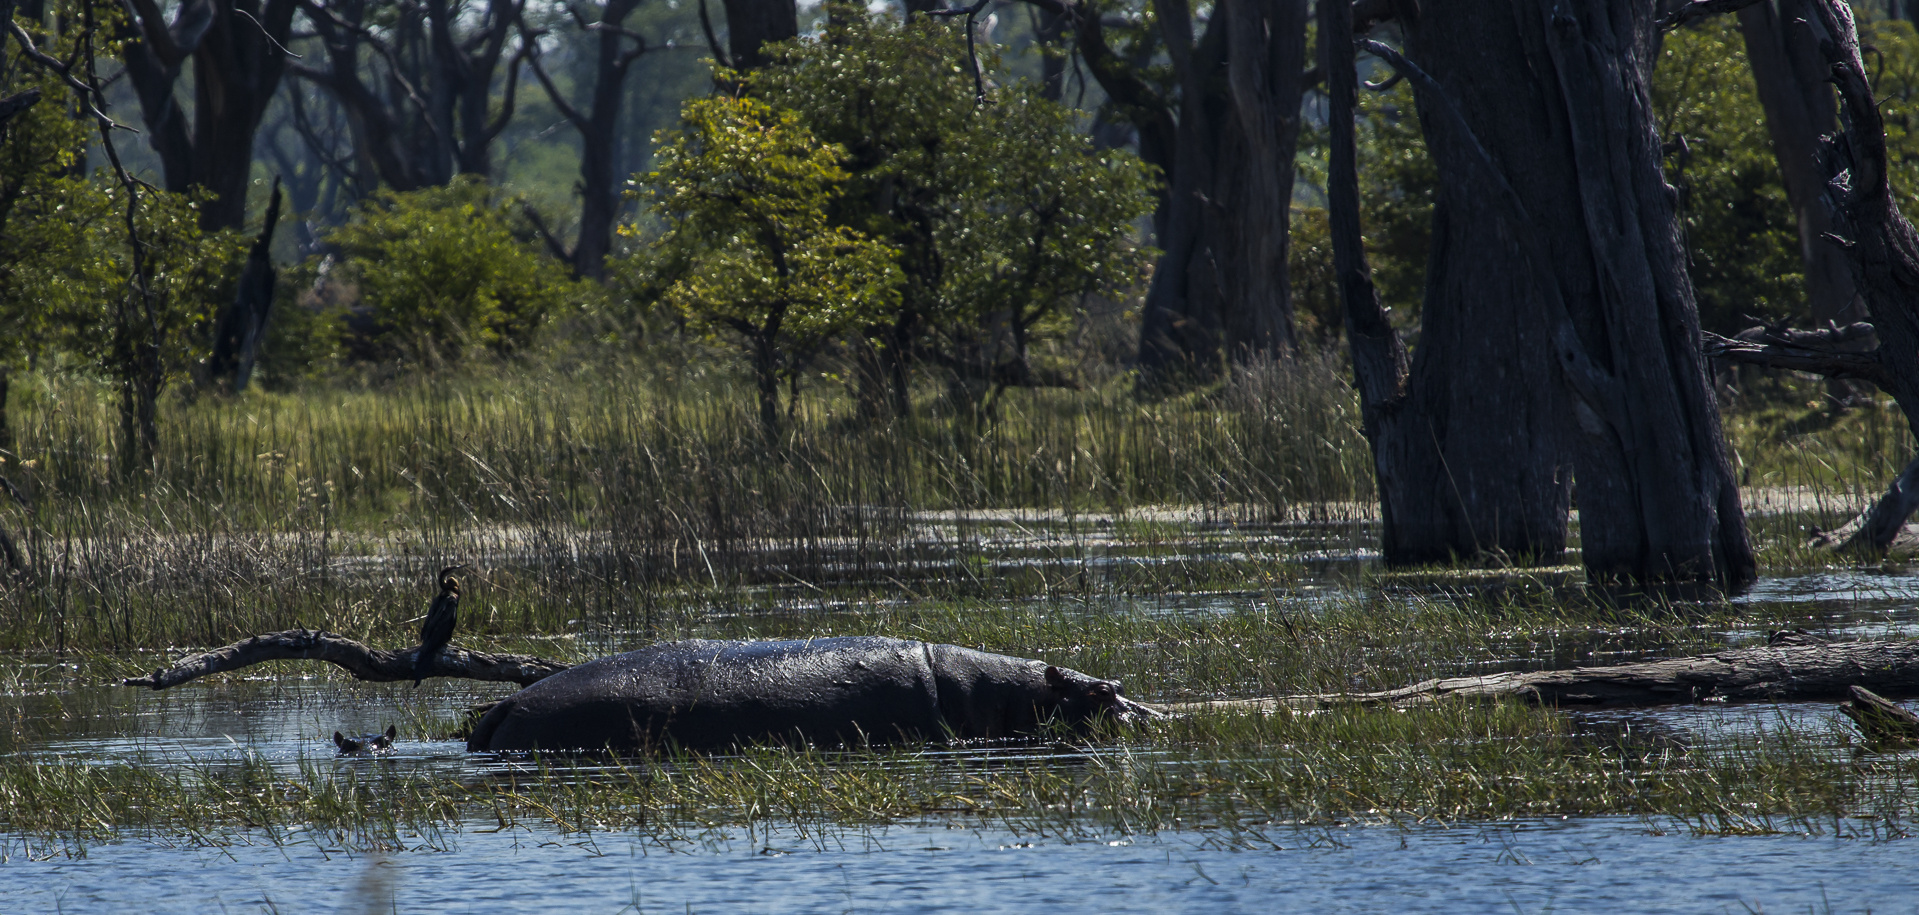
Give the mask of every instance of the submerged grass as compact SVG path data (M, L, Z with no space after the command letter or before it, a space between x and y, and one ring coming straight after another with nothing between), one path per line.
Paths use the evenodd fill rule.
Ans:
M82 853L89 844L144 833L213 837L247 831L272 839L366 848L446 847L453 831L518 828L567 832L639 831L660 842L693 838L705 831L762 825L821 830L919 819L1067 834L1207 829L1243 837L1296 826L1353 820L1436 823L1558 816L1630 815L1681 823L1701 833L1799 832L1904 835L1919 797L1919 757L1854 758L1826 742L1788 733L1689 748L1670 741L1623 741L1577 732L1562 713L1510 704L1452 705L1400 712L1345 709L1310 715L1200 714L1088 749L1060 744L833 752L768 748L728 757L690 756L615 764L546 759L453 779L382 760L313 761L277 766L253 756L215 764L106 764L22 756L0 759L0 830L35 853Z

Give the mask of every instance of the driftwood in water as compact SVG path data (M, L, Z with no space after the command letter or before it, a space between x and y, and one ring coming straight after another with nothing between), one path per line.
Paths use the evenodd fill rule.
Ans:
M1854 685L1850 690L1852 698L1840 704L1840 710L1854 721L1869 742L1881 748L1905 748L1919 746L1919 716L1862 687Z
M1846 699L1855 686L1894 696L1919 696L1919 640L1831 643L1789 637L1781 643L1704 655L1620 665L1435 679L1396 689L1373 692L1293 695L1267 699L1227 700L1158 706L1161 710L1319 708L1356 704L1402 706L1428 703L1447 698L1488 699L1511 698L1560 707L1642 707L1700 702L1819 701Z
M259 635L231 645L186 658L148 676L124 680L125 685L164 689L217 673L227 672L274 660L319 660L339 666L361 681L392 682L415 679L417 647L401 651L374 649L338 634L298 629ZM571 665L531 656L483 653L450 646L436 654L424 676L458 678L528 685L566 669Z

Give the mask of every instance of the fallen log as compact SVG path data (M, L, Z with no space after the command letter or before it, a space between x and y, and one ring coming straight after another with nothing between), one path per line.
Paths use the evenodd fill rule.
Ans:
M1854 685L1851 689L1852 698L1840 705L1840 711L1853 720L1869 743L1881 749L1895 749L1919 746L1919 716L1862 687Z
M228 646L187 657L148 676L126 679L123 685L165 689L217 673L228 672L264 662L279 660L318 660L341 667L360 680L374 682L396 682L416 679L417 647L401 651L375 649L335 633L298 629L259 635ZM571 665L532 656L485 653L449 646L436 653L424 675L529 685L566 669Z
M1449 699L1497 700L1514 699L1562 708L1639 707L1706 702L1834 701L1848 698L1855 686L1898 698L1919 695L1919 640L1865 641L1834 643L1789 636L1774 644L1702 655L1620 665L1433 679L1395 689L1371 692L1290 695L1263 699L1223 700L1160 704L1156 709L1172 713L1205 709L1319 709L1351 705L1411 706Z

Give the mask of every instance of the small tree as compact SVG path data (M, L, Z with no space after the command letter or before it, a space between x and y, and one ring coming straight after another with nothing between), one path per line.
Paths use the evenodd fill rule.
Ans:
M563 264L543 254L532 241L514 235L509 201L497 200L484 180L464 176L447 185L404 193L384 192L362 206L351 222L329 233L326 240L342 252L347 277L358 283L361 298L373 316L371 331L377 354L420 362L434 368L458 362L470 351L481 347L505 356L527 345L546 320L564 305L575 286Z
M1037 332L1069 325L1069 309L1088 294L1137 285L1148 272L1153 252L1137 243L1134 224L1154 208L1152 169L1127 153L1097 150L1091 139L1076 130L1073 111L1025 90L1005 93L964 131L951 138L953 167L966 178L934 231L946 265L940 295L961 320L955 327L941 329L951 342L945 348L960 363L954 367L982 406L1009 387L1067 383L1035 369L1028 350Z
M690 101L683 110L684 127L660 135L659 169L644 177L655 211L668 225L654 245L660 262L675 265L671 276L661 277L666 301L694 326L710 334L732 337L748 351L754 372L761 420L769 435L780 429L779 387L784 380L796 396L798 375L823 343L897 303L900 277L892 251L861 233L829 222L828 213L846 182L841 148L819 144L793 115L752 99L716 97Z

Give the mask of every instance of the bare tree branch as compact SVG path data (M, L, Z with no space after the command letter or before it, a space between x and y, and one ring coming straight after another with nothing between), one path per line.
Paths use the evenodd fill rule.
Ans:
M1753 5L1760 0L1694 0L1673 11L1660 22L1660 29L1671 30L1711 16L1737 11Z
M1809 372L1829 377L1865 380L1890 393L1896 393L1891 372L1875 352L1850 351L1839 348L1848 344L1874 338L1873 324L1858 322L1847 326L1810 331L1795 330L1781 326L1761 326L1748 329L1731 338L1708 332L1703 333L1703 353L1709 357L1769 368Z
M379 650L334 633L298 629L259 635L228 646L185 658L148 676L124 680L124 685L162 690L211 675L276 660L315 660L334 664L361 680L373 682L394 682L414 680L416 648L403 651ZM531 656L490 654L449 646L434 657L426 675L528 685L566 669L571 665Z

